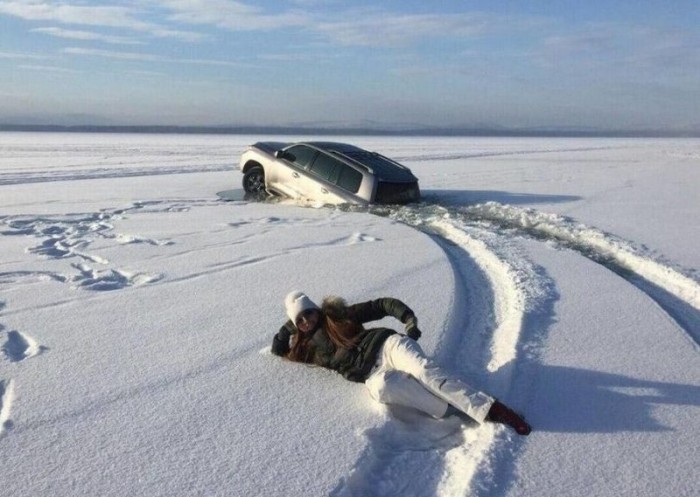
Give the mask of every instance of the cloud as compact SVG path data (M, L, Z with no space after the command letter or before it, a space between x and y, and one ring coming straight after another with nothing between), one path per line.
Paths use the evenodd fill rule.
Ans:
M97 49L93 49L73 47L69 47L62 50L63 53L82 56L92 56L115 59L153 62L158 61L163 61L164 58L151 54L138 53L134 52L126 52L112 51Z
M139 20L138 16L145 13L132 7L112 6L89 6L65 4L57 4L30 0L23 2L0 2L0 14L8 15L30 21L41 21L56 22L61 24L95 26L127 29L147 33L154 37L179 39L185 41L200 41L205 37L198 33L170 29L162 25Z
M43 28L36 28L29 31L39 33L60 38L90 41L99 41L111 44L117 44L138 45L143 44L143 42L126 37L112 36L88 31L68 30L56 27L47 27Z
M42 55L23 53L9 52L0 52L0 59L20 59L39 60L43 60L49 57Z
M207 38L200 33L171 28L186 26L208 26L234 32L267 31L295 29L337 45L367 47L401 47L421 42L428 39L473 37L498 30L519 30L533 19L515 19L483 13L405 14L389 11L379 7L343 9L341 4L332 9L326 5L305 6L307 0L291 2L294 8L276 11L236 0L150 0L146 2L129 2L126 6L112 5L89 6L80 4L56 3L39 0L22 1L0 1L0 14L12 15L26 20L118 28L144 32L154 37L173 38L189 42L196 42ZM78 36L67 31L53 36ZM161 19L157 24L146 19Z
M83 71L72 69L55 66L38 65L30 64L24 64L19 66L19 68L29 70L34 70L44 72L49 72L71 74L78 74L83 72Z
M454 37L471 37L483 34L488 30L492 29L492 24L485 15L477 14L444 15L440 14L416 15L397 15L387 12L366 12L350 16L341 16L349 20L320 22L314 28L331 40L342 45L351 46L378 46L395 47L408 45L429 38Z
M665 68L685 71L689 67L697 67L700 57L697 48L700 42L696 34L676 29L672 30L622 23L605 22L607 23L590 23L574 31L563 34L555 34L545 37L535 59L547 66L559 66L562 60L566 60L569 67L608 67L614 71L645 70L652 72Z
M71 55L99 57L113 59L147 62L156 62L181 64L202 65L233 67L241 67L242 64L234 62L228 61L205 59L185 59L165 57L147 53L129 52L114 51L73 47L62 49L63 53Z
M0 2L0 13L32 21L54 21L69 24L98 25L103 26L126 27L142 24L131 17L131 10L125 7L109 6L83 6L30 1L21 2Z
M319 9L310 10L291 10L268 14L258 7L236 1L224 0L158 0L159 5L170 12L169 20L184 23L215 26L219 28L234 31L276 30L287 28L297 28L320 35L334 43L347 46L403 46L428 38L473 36L483 33L493 25L498 24L498 20L483 14L413 14L403 15L376 8L347 10L341 13L336 9L330 13L319 12Z
M270 14L266 14L259 8L236 1L224 0L159 0L158 3L164 8L170 11L169 20L184 23L215 26L232 31L248 31L282 29L280 28L308 26L311 22L311 18L306 14L298 11Z

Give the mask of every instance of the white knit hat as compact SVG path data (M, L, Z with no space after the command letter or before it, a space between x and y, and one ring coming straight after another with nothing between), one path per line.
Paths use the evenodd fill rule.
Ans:
M287 316L294 322L299 315L306 310L311 309L320 310L318 306L306 295L302 292L298 291L292 291L285 298L285 308Z

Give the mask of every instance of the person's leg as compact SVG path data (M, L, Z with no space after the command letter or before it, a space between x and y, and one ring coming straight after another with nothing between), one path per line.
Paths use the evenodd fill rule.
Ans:
M439 367L426 357L419 345L412 339L399 335L393 335L386 340L382 350L382 355L386 367L405 372L417 379L421 384L436 396L457 408L479 423L485 420L495 399L488 395L473 388L461 380L451 377Z
M448 403L434 395L421 385L417 380L407 373L394 370L385 370L380 368L369 377L365 383L371 396L380 403L393 404L415 408L436 418L442 418L447 411Z

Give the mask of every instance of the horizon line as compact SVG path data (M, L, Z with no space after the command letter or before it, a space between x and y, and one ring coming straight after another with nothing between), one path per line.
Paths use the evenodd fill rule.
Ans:
M181 134L282 134L356 135L417 136L447 136L540 137L581 137L700 138L700 130L638 129L596 129L585 127L555 127L509 128L498 126L417 126L403 128L356 126L252 125L132 125L128 124L110 125L86 124L69 125L65 124L30 124L0 123L0 132L65 132Z

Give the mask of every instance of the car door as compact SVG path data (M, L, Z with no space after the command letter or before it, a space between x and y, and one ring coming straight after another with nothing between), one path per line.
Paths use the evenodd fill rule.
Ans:
M336 185L339 176L341 172L345 167L344 163L323 152L319 152L309 167L312 182L309 186L308 197L325 203L336 204L350 201L350 198L341 190Z
M305 198L311 186L308 180L308 168L318 152L314 149L305 145L301 144L299 145L294 145L284 150L284 154L276 159L279 165L275 169L275 176L269 179L271 189L291 198Z

